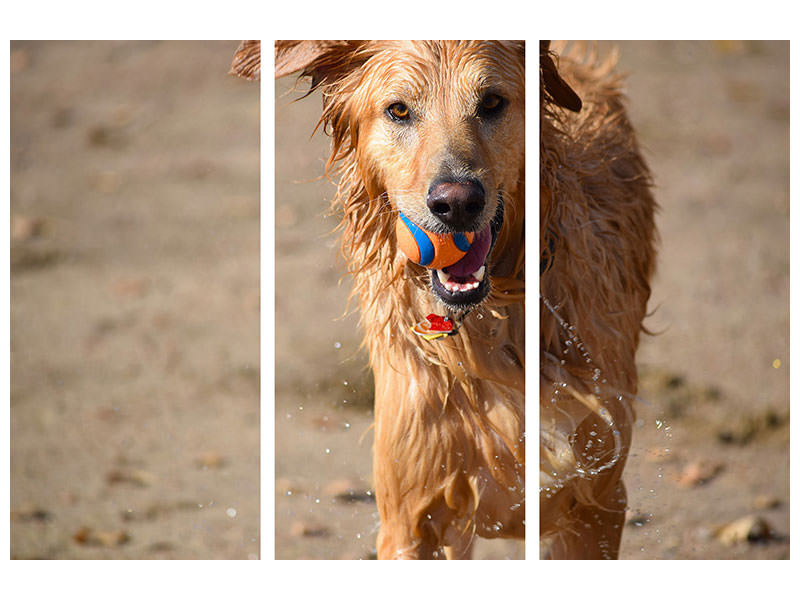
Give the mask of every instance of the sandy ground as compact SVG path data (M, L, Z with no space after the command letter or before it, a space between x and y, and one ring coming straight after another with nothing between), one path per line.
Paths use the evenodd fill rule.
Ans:
M226 75L238 42L51 42L11 44L11 558L159 558L246 559L260 556L259 411L259 88Z
M626 477L630 508L622 550L622 559L789 558L788 410L789 406L789 59L787 43L620 42L621 68L629 73L630 111L656 179L661 246L648 326L659 335L644 338L639 356L643 379L634 446ZM349 287L336 256L335 219L325 212L335 188L322 178L328 143L320 133L310 139L322 102L317 94L293 104L290 79L277 82L276 120L276 558L372 558L378 518L370 489L370 384L354 316L344 317ZM477 547L478 558L520 558L525 554L521 544L486 542Z
M621 70L629 72L630 111L656 179L656 196L661 208L657 221L662 241L647 326L659 335L645 337L638 355L643 381L632 460L626 476L631 514L623 544L622 558L727 559L789 558L789 44L780 42L717 43L703 42L620 43Z

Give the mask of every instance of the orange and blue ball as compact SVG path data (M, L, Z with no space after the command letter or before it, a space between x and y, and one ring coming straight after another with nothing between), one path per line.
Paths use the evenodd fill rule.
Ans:
M456 263L465 256L469 249L475 236L474 232L439 234L422 229L402 213L400 213L396 223L396 234L399 248L406 256L411 261L431 269L442 269Z

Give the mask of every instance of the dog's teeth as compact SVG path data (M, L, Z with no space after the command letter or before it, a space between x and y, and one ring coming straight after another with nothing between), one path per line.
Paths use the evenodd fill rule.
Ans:
M451 275L441 270L436 269L436 273L439 280L443 287L452 293L463 293L475 289L479 287L485 275L485 266L483 266L471 275L475 280L468 283L464 283L452 280Z

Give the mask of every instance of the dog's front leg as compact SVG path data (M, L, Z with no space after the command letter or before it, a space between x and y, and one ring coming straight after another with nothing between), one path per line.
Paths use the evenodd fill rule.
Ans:
M448 559L443 544L443 529L448 526L452 518L452 511L446 507L444 500L432 500L428 490L437 486L430 478L432 465L414 452L415 459L408 460L411 449L403 444L395 444L380 435L377 422L374 463L374 484L381 524L377 542L377 559ZM469 544L460 541L454 552L460 556L469 551Z
M466 485L460 485L459 458L454 448L455 441L450 422L453 416L437 398L435 382L421 371L412 376L402 376L396 368L383 368L373 365L376 387L373 480L381 525L377 545L378 559L445 559L444 543L454 544L453 554L468 556L469 540L455 536L458 509L465 511L471 499Z
M619 482L608 498L602 501L603 505L578 505L570 511L571 526L562 531L553 540L546 557L552 559L618 559L620 542L625 519L625 508L628 501L623 483Z

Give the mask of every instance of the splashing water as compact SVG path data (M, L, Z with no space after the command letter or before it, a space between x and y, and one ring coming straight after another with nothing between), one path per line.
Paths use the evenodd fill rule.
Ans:
M594 411L605 423L608 427L614 440L614 451L611 460L599 466L587 468L579 463L574 473L563 475L553 471L552 475L554 482L546 486L540 486L540 494L544 494L544 498L550 498L571 480L584 477L594 477L604 471L614 468L623 454L623 445L622 434L616 427L611 413L604 405ZM540 293L540 299L548 310L554 317L566 334L564 356L574 349L585 363L592 368L593 393L599 397L602 385L607 383L607 379L602 375L602 371L592 360L591 356L577 332L576 327L564 319L558 312L559 304L553 305ZM556 406L558 398L559 391L570 392L568 384L564 381L553 381L553 394L550 401ZM591 439L585 447L587 454L583 457L592 463L596 462L602 458L587 452L595 445ZM616 394L614 399L630 411L621 394ZM566 360L562 357L559 362L562 366L566 365ZM632 394L625 394L635 400L640 399ZM591 432L590 436L595 437L597 432Z
M659 492L659 487L665 483L664 468L671 455L673 432L669 421L662 416L646 423L640 419L633 424L637 427L652 426L662 439L656 446L659 456L648 459L651 464L655 463L656 475L650 485L641 485L630 489L629 501L637 495L644 495L637 500L652 508L652 503ZM540 495L544 498L552 497L572 480L582 477L590 477L614 467L620 461L622 449L622 435L615 426L611 413L603 406L597 413L608 427L613 437L615 449L609 462L596 466L590 464L579 466L575 472L566 474L551 473L553 480L548 486L540 486ZM540 299L566 335L564 356L572 351L579 353L579 363L585 363L591 372L591 389L598 396L602 387L608 383L601 370L593 361L574 325L570 324L559 312L559 304L554 305L540 294ZM662 545L664 532L658 526L653 530L646 526L653 520L653 512L632 509L630 504L631 517L630 524L632 529L639 532L638 545L642 554L650 544ZM648 401L638 395L622 392L608 399L621 403L630 411L630 404L651 405ZM600 456L592 456L592 449L603 448L596 431L592 431L584 448L585 454L584 459L601 460ZM559 394L570 394L569 385L564 381L553 381L552 403L557 406ZM567 366L563 356L558 358L561 366Z

